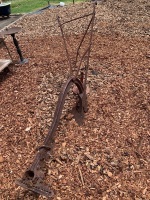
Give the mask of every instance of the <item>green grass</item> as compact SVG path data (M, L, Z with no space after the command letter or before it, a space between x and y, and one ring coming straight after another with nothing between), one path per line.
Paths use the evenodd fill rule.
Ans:
M7 0L8 3L9 2L11 2L11 13L15 14L16 13L26 13L34 11L44 7L48 6L48 1L49 0ZM57 4L62 1L66 3L68 2L72 3L72 0L51 0L53 1L49 1L51 5L52 4ZM83 1L81 0L77 0L74 2L79 1ZM3 1L5 0L2 1L5 2L7 1Z
M12 0L11 3L11 13L26 13L34 11L39 9L40 8L46 7L48 4L46 0Z

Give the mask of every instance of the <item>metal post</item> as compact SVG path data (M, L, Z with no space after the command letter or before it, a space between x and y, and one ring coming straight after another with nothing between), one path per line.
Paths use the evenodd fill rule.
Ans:
M14 44L17 50L17 52L20 58L20 62L21 64L26 63L28 63L28 60L23 58L22 53L20 49L19 44L15 36L15 33L11 34L11 35L13 39Z

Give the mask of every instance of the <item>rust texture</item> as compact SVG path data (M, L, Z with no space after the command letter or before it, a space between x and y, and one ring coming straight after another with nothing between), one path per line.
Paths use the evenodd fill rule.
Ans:
M44 177L45 175L42 169L42 164L47 157L47 153L51 151L53 146L55 134L56 129L57 129L65 101L65 98L72 85L76 86L78 91L77 93L78 97L78 101L76 105L75 112L75 118L82 119L84 116L84 112L88 111L87 110L87 101L86 88L87 78L89 66L89 60L92 41L93 26L95 17L95 4L93 7L93 12L77 18L61 23L60 17L58 17L58 23L61 31L68 62L70 68L70 72L69 77L66 82L63 86L61 91L59 97L51 126L48 133L43 145L37 148L39 150L38 151L32 163L28 168L21 179L16 181L16 184L22 187L27 190L31 191L37 194L37 196L42 195L49 198L53 196L54 194L52 190L48 186L43 183ZM82 18L80 19L91 16L91 18L77 49L75 59L75 63L76 64L72 65L68 50L64 32L63 27L63 25L72 21ZM86 36L89 30L90 33L89 42L88 46L84 52L80 56L80 50L84 41L85 36ZM85 60L84 65L85 63L84 72L82 71L81 66L81 65L84 59ZM79 64L77 66L77 61ZM78 61L80 58L79 62Z

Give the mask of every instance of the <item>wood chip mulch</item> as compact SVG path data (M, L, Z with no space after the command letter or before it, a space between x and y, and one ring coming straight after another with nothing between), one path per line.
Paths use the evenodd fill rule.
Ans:
M111 0L99 2L96 9L96 15L88 81L90 92L88 96L88 109L82 126L78 126L70 112L74 102L72 94L69 94L56 134L55 144L51 158L46 163L47 174L46 181L54 191L54 200L85 200L112 200L150 200L150 192L149 188L150 180L149 172L150 134L149 127L150 105L149 93L150 61L150 55L149 2L144 0ZM51 124L61 86L67 79L68 66L62 40L56 19L58 14L64 19L69 19L82 14L91 12L91 3L81 3L60 8L46 10L38 14L27 14L13 25L22 27L22 31L16 35L25 58L29 59L29 63L23 65L17 64L10 66L10 72L6 74L4 72L0 74L0 184L0 199L9 200L36 199L34 195L26 192L15 184L15 180L21 177L34 158L38 146L42 144ZM68 39L74 51L82 35L82 31L86 26L88 18L65 27ZM19 60L11 38L7 37L6 42L10 49L14 60ZM7 52L1 50L1 58L8 58ZM41 200L46 198L39 196Z

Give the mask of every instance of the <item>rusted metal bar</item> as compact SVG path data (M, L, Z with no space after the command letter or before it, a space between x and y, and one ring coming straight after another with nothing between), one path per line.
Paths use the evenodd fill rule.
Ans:
M93 17L92 17L89 24L88 25L86 30L79 45L77 49L77 51L75 60L75 64L77 63L78 57L81 55L79 53L81 46L82 45L85 38L85 36L86 36L92 21ZM78 67L77 65L77 70L76 77L78 75L82 61L86 54L87 53L83 53L83 55L80 61L80 65ZM91 38L89 41L89 47L91 46ZM87 48L88 49L84 52L89 51L90 51L90 48Z
M87 80L89 65L89 59L91 51L90 52L91 48L92 42L90 42L88 54L87 62L85 76L85 80L83 84L84 89L86 90ZM91 30L90 41L92 41L93 35L93 31L95 16L95 8L96 4L93 4L93 14L91 22Z
M93 11L92 13L81 16L67 21L63 22L62 25L63 25L70 22L80 19L87 17L91 15L93 15Z
M49 197L53 196L53 191L47 186L43 184L44 173L41 169L41 164L46 157L47 153L51 151L53 144L54 138L54 134L58 126L58 125L61 115L66 96L72 84L76 85L79 91L78 95L79 99L77 106L76 111L83 117L84 110L86 106L86 102L82 99L84 95L83 95L85 91L84 92L83 86L81 81L75 77L70 77L64 85L60 94L52 123L50 129L46 138L43 145L38 148L38 152L32 164L26 171L22 179L15 182L18 184L18 185L26 189L44 196Z
M76 75L74 76L78 76L79 71L83 60L88 51L90 52L91 48L92 38L93 29L93 25L95 17L95 4L93 4L93 12L89 14L86 14L82 16L75 18L74 19L63 22L61 22L60 17L57 18L62 35L64 46L66 53L67 58L70 68L70 75L72 75L73 71L75 71L76 68ZM72 65L69 53L67 46L67 44L65 36L63 29L63 25L69 23L73 21L87 17L88 17L91 16L91 18L89 24L88 24L83 36L79 44L77 49L75 58L75 62L73 66ZM89 45L83 54L82 58L79 53L79 52L84 41L85 37L87 34L90 28L91 27L89 42ZM77 66L78 57L80 57L81 58L79 66ZM91 54L88 54L88 58L89 60L89 55ZM88 64L89 66L89 63ZM87 76L86 77L87 79Z
M88 63L85 65L89 66L89 59L90 54L89 53L91 50L92 38L93 32L93 28L95 16L95 4L93 7L93 11L91 20L90 21L83 37L81 41L77 51L76 62L77 64L78 54L79 56L79 51L84 40L86 35L87 35L87 33L91 25L90 37L89 40L89 45L88 47L83 54L83 55L80 60L80 64L78 68L78 70L76 74L76 77L79 72L81 65L82 62L87 53L88 53L87 61ZM86 74L85 79L87 79L87 75ZM88 68L85 70L88 71Z
M70 75L72 75L72 68L71 61L67 47L67 46L64 34L61 22L60 21L60 17L58 16L57 18L58 22L62 35L64 45L66 53L69 66L70 70Z

